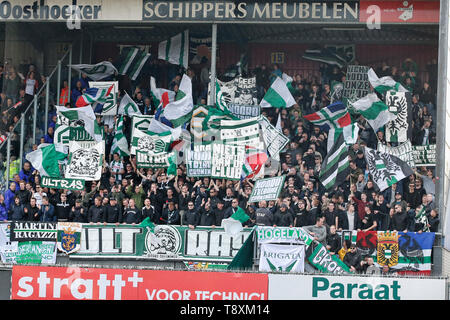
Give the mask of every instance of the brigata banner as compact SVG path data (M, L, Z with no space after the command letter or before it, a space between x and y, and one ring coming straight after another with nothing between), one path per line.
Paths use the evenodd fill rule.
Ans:
M85 181L81 179L68 179L62 178L46 177L42 177L41 184L41 186L50 188L59 189L77 190L79 191L84 190L85 185Z
M198 227L191 229L185 226L157 225L152 233L149 227L143 227L124 225L97 225L83 224L81 236L81 247L79 251L72 253L69 257L90 259L95 258L136 258L140 259L212 261L230 262L239 250L251 232L251 228L246 228L236 236L232 236L226 233L223 228Z
M279 272L304 273L305 245L288 245L264 243L261 246L259 265L259 271L268 272Z
M39 222L17 221L11 222L11 226L10 241L57 241L57 224L49 222Z
M32 300L266 300L268 295L268 275L260 273L242 273L186 271L152 270L58 267L14 266L12 272L11 299Z
M412 146L412 150L414 161L416 166L436 166L436 145L427 145L425 146Z
M446 279L417 278L366 276L356 276L308 275L274 274L269 274L269 284L268 289L269 295L268 300L372 300L376 301L393 300L445 300L447 288Z
M277 199L284 185L286 175L262 179L256 181L249 199L248 202L252 203L253 202L258 202L264 200L268 201Z

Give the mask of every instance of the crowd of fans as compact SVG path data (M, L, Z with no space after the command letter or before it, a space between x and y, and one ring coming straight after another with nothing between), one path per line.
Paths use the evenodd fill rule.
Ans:
M347 264L361 272L370 272L372 263L366 259L353 258L351 243L342 243L336 233L343 230L389 230L423 232L439 230L439 216L434 199L434 167L418 167L415 174L380 192L368 173L362 147L367 146L376 149L379 140L385 143L383 131L375 133L363 117L357 119L360 130L358 142L350 148L351 160L350 164L351 172L345 183L327 192L318 180L321 164L327 153L327 133L306 121L302 116L317 111L331 103L331 81L345 81L345 71L322 64L320 78L308 78L299 73L293 75L296 104L290 108L281 110L281 128L290 141L281 154L280 167L274 175L286 175L285 185L277 201L248 202L254 182L250 180L236 181L221 179L187 177L185 164L179 164L176 176L168 176L165 169L137 169L135 156L122 157L110 153L114 135L114 126L99 115L96 120L105 127L106 161L100 181L86 182L86 190L78 191L51 189L42 186L40 174L26 160L19 168L17 138L13 140L9 174L4 173L5 190L0 196L0 220L67 221L94 223L138 224L148 217L155 224L188 225L191 229L200 226L220 226L222 219L230 217L241 206L251 218L242 225L250 227L256 225L304 227L334 254L338 254ZM379 77L390 75L413 93L412 122L413 134L411 140L414 145L435 144L436 82L437 65L435 60L426 66L430 81L421 83L418 66L409 58L400 66L389 66L383 62L375 70ZM11 131L37 91L46 81L31 62L17 67L0 68L0 77L2 121L0 128L2 137L19 134ZM145 78L141 84L132 84L119 77L119 87L129 92L143 114L152 115L156 109ZM61 91L57 100L59 105L73 104L89 85L87 75L71 79L71 93L65 80L61 85ZM276 65L269 67L261 64L244 76L256 76L259 100L276 77L282 75L282 70ZM206 104L207 84L204 78L208 70L207 61L203 61L199 69L187 69L187 75L192 78L195 103ZM40 131L39 141L27 141L26 151L36 150L38 143L53 143L56 115L54 108L49 111L48 132ZM278 110L264 109L263 113L274 125L278 117ZM177 73L166 87L177 92L181 76ZM125 134L130 142L132 120L125 118ZM2 173L6 167L3 147Z

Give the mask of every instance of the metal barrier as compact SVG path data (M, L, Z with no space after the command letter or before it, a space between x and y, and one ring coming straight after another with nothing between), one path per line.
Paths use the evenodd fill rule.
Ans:
M66 52L58 62L56 67L52 71L49 76L45 77L45 81L38 90L33 99L21 114L20 118L14 125L8 136L0 146L0 170L1 174L0 181L0 192L4 192L9 187L9 183L13 178L14 173L22 170L24 159L24 155L28 152L32 150L34 144L40 145L40 139L47 133L49 125L49 113L54 106L59 104L61 89L61 82L63 70L62 66L63 64L67 66L68 97L70 102L71 80L72 72L70 66L72 62L72 56L73 44L71 44ZM11 158L15 157L13 165L16 171L11 172ZM6 162L4 162L6 154Z

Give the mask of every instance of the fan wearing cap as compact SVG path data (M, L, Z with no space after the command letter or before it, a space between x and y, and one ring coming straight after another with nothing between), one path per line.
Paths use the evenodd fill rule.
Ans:
M279 206L279 209L275 212L273 221L275 226L293 227L293 218L290 212L289 212L287 204L283 203Z
M353 242L350 246L349 250L350 251L345 254L343 261L350 269L352 272L356 272L360 270L361 269L361 265L362 257L356 246Z
M122 216L122 212L121 208L118 204L116 197L112 196L109 201L109 204L105 207L105 211L104 222L107 223L113 223L118 224L120 220L121 222Z

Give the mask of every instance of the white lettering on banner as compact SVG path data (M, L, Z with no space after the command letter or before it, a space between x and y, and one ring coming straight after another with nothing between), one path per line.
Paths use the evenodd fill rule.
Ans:
M83 228L81 235L81 246L79 254L115 253L130 254L135 254L135 239L136 235L141 233L143 229L137 228L111 228L103 227L101 228Z
M234 237L229 235L225 232L198 230L188 230L186 233L185 254L188 256L215 257L234 257L241 247L250 232L242 232L242 234Z

